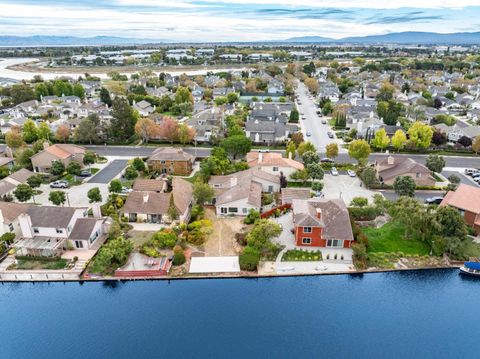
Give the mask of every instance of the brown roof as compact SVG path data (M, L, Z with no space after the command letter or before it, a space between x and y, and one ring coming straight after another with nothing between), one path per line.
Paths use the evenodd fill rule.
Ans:
M14 221L20 214L28 212L26 211L32 206L28 204L15 203L11 202L1 202L0 200L0 210L2 214L4 221L4 223L8 224Z
M311 193L310 189L300 188L285 188L281 189L281 198L282 200L301 199L310 199L311 197Z
M180 148L166 147L159 147L151 154L147 161L158 160L181 161L189 161L193 162L196 157L184 151Z
M134 182L132 187L134 191L145 191L162 192L166 186L166 182L164 180L148 179L138 179Z
M430 170L423 165L418 163L412 159L408 157L402 156L389 156L381 160L377 161L378 171L378 175L383 178L384 181L409 173L424 173L430 176ZM389 160L393 160L393 163L389 164Z
M174 201L175 205L179 211L183 214L191 204L193 200L193 187L191 183L181 178L177 177L173 177L172 188L173 186L172 192L174 197Z
M18 182L22 183L26 183L28 178L29 178L35 174L31 171L23 168L13 173L6 178L6 179L10 178Z
M0 157L0 166L3 166L13 162L14 160L13 158L9 157Z
M260 153L255 151L247 153L246 158L247 163L251 167L259 166L278 167L290 167L295 169L300 170L304 169L304 165L301 163L291 159L287 158L283 158L281 153L275 153L277 152L269 153ZM259 160L262 156L261 161Z
M34 158L43 154L47 153L54 157L58 159L65 159L69 158L72 154L81 153L85 153L86 149L80 146L69 144L55 144L48 147L44 150L31 157Z
M30 216L32 225L34 227L64 228L66 228L70 222L75 212L79 208L71 207L45 206L32 206L27 210L27 214Z
M166 214L169 207L170 193L160 193L148 191L132 191L128 196L125 202L123 209L124 213L156 214Z
M3 196L14 190L16 187L16 185L4 179L0 181L0 196Z
M354 240L348 210L342 199L316 199L306 200L292 200L294 222L296 226L319 227L323 227L322 237L326 239L333 239ZM317 209L321 209L321 215L320 220L317 216Z
M89 239L98 220L100 219L92 218L81 218L76 221L76 222L69 236L70 241L71 240L85 240Z
M455 191L449 191L444 198L440 205L440 206L444 206L448 205L457 208L473 213L480 214L480 189L469 185L464 184L460 184Z

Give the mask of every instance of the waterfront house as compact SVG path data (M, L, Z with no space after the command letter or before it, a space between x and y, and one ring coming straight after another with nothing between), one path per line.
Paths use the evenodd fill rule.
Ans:
M297 246L327 247L332 248L349 248L354 240L350 220L348 209L342 199L324 199L314 198L312 199L293 199L292 201L295 241Z
M147 160L147 165L150 171L161 173L184 176L188 176L192 172L195 156L191 155L180 148L166 147L159 147L153 152Z
M480 188L479 188L464 184L460 184L458 188L454 191L449 191L444 198L440 205L441 206L449 206L455 208L460 212L466 223L474 229L476 235L480 235Z
M7 233L14 233L17 235L21 234L18 218L21 214L26 212L32 205L28 204L21 203L7 202L0 201L0 235Z

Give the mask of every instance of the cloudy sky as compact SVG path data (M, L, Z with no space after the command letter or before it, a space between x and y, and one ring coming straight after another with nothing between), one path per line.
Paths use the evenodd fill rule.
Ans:
M284 39L292 37L313 35L336 38L380 34L402 31L420 31L449 32L480 31L480 0L271 0L73 0L0 0L0 35L69 35L82 37L105 35L173 41L250 41Z

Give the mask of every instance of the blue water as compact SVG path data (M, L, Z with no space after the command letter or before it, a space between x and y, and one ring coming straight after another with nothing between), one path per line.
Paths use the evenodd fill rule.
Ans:
M461 277L455 269L413 272L289 278L121 282L0 284L0 358L198 358L454 358L463 357L478 358L480 351L480 280Z

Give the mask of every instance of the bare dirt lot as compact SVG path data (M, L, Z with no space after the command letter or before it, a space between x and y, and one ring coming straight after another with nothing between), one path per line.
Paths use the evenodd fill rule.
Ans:
M213 224L213 230L204 245L205 256L223 256L238 255L240 251L240 247L236 242L235 237L235 233L242 232L242 230L245 226L243 223L243 217L235 217L219 218L215 215L214 210L210 208L206 208L205 213L205 218L211 220Z

